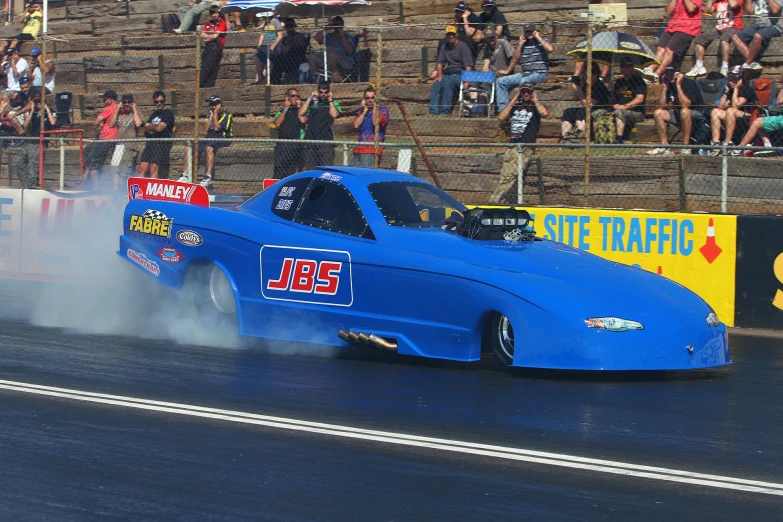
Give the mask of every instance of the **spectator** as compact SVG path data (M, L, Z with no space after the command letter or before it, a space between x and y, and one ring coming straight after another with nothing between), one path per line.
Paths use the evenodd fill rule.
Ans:
M326 33L326 47L329 70L326 79L341 83L344 79L343 73L353 69L355 48L352 36L344 31L344 21L342 17L336 16L331 19L329 27L332 30ZM324 70L324 52L313 52L308 58L309 66L313 77L317 78L320 70ZM324 43L324 31L318 31L313 38L320 44Z
M667 123L671 123L681 128L683 136L683 145L690 145L693 125L694 121L703 122L705 105L702 95L695 81L682 75L679 70L669 65L661 78L664 88L660 91L658 106L654 112L654 119L662 146L646 152L651 155L669 155L673 153L667 146L669 142L667 128ZM690 149L682 149L682 154L691 154ZM667 102L671 102L673 110L666 109Z
M19 56L19 51L15 48L10 48L7 52L6 60L2 63L7 79L7 89L10 91L16 91L20 90L19 82L22 78L26 78L29 65L26 59Z
M363 99L360 104L360 109L353 120L354 127L359 131L358 141L364 143L369 143L366 145L359 145L354 148L354 166L360 167L371 168L375 167L374 156L374 143L375 139L374 110L378 107L379 149L378 163L380 166L381 156L383 152L382 145L385 139L386 129L389 119L389 112L387 106L377 106L376 97L377 95L374 88L371 86L364 91Z
M194 30L194 26L198 21L202 13L208 10L213 6L218 6L219 2L212 0L194 0L187 3L187 5L179 7L178 11L178 15L180 19L180 23L179 28L173 30L178 34Z
M436 69L430 78L435 80L432 86L429 114L434 115L449 115L452 109L452 100L461 80L461 74L463 70L472 70L474 62L468 46L457 38L456 26L450 25L445 29L447 42L438 53Z
M714 19L710 22L708 28L703 26L702 31L694 40L696 62L692 69L684 75L693 78L706 75L707 71L703 64L706 48L717 38L720 42L720 49L722 60L720 72L725 77L728 73L729 65L730 47L733 36L743 29L743 21L741 15L742 5L740 0L705 0L704 13L708 15L714 15Z
M30 83L26 77L22 77L19 81L20 90L16 91L10 91L10 94L8 98L8 104L13 109L18 110L26 106L30 100L30 90L31 86Z
M745 147L751 144L756 137L760 136L764 148L771 148L773 145L770 138L770 134L776 134L783 130L783 115L774 115L776 116L760 117L755 119L739 144L739 146ZM776 154L775 150L762 150L758 151L745 151L744 156L758 156ZM783 105L783 89L778 94L776 101L777 105Z
M498 77L507 75L506 71L513 72L514 64L512 61L515 51L510 42L504 38L497 39L495 28L492 24L487 24L484 32L484 36L486 43L483 54L483 71L494 71Z
M281 35L283 24L273 16L273 12L269 11L260 14L262 19L262 31L259 38L257 52L255 56L256 76L254 85L259 85L263 83L261 78L266 78L267 74L266 68L267 64L267 58L271 50L271 46L278 41Z
M41 115L45 112L44 131L51 130L56 121L51 111L44 101L40 89L31 89L31 99L27 106L21 112L26 115L23 130L23 134L28 137L39 138L41 131ZM40 145L38 139L34 140L25 140L18 150L16 167L17 171L17 176L24 188L30 188L38 184L38 177Z
M481 25L479 16L475 14L465 1L461 1L456 4L454 11L454 25L457 29L457 36L459 40L464 42L470 48L475 63L479 50L479 42L482 35L480 31Z
M496 79L498 110L503 110L507 104L510 90L524 83L536 84L547 82L550 65L548 54L554 51L552 44L537 31L535 26L529 24L524 27L523 35L519 37L519 42L514 55L508 68L502 73L506 76ZM521 73L509 74L517 62L521 65Z
M754 90L742 76L743 71L740 66L734 66L729 72L727 85L717 107L711 111L712 146L719 145L721 122L725 123L725 145L733 146L733 136L738 122L743 128L742 132L747 131L749 117L754 106L758 105L758 99ZM712 149L710 155L716 156L720 154L719 149Z
M541 118L547 118L550 112L539 100L532 83L523 83L511 102L505 106L498 116L499 121L503 122L511 118L510 127L510 143L535 144L540 126ZM512 189L518 182L517 149L510 147L506 149L498 183L488 202L497 204L507 202ZM522 148L523 157L521 168L524 173L534 152L534 147L527 146Z
M333 126L334 120L342 115L342 110L339 102L333 100L333 95L331 91L329 82L320 81L318 87L299 109L300 122L308 124L305 131L305 140L333 141L334 137ZM305 148L305 164L309 170L319 165L332 165L334 161L334 145L330 143L318 143L316 144L307 144Z
M136 105L133 94L126 93L122 95L120 104L116 104L116 109L109 122L109 127L117 129L117 140L132 140L138 138L137 130L144 125L143 119ZM111 161L114 191L119 190L121 175L132 173L135 169L138 152L138 142L120 142L116 144Z
M227 28L226 22L220 16L219 7L214 5L209 7L210 18L209 22L202 28L201 38L204 43L204 48L202 52L202 59L200 81L200 88L214 87L216 81L225 43Z
M282 75L285 74L287 83L295 83L298 77L300 65L307 62L307 57L308 39L304 34L296 31L296 24L294 18L286 18L284 21L284 32L278 33L277 39L272 44L270 48L272 52L270 59L270 76L272 85L282 83Z
M213 184L213 180L215 157L217 151L221 148L229 146L230 142L216 140L213 138L219 138L228 139L233 138L233 115L229 112L224 110L222 99L214 94L207 101L210 108L210 113L207 121L205 125L206 137L213 140L204 140L199 142L199 153L205 152L206 156L205 176L200 184L206 188L210 188Z
M291 87L286 93L282 108L276 113L274 123L277 129L277 137L281 140L300 140L304 138L306 117L299 116L299 110L301 106L301 99L299 91ZM274 179L282 179L299 171L302 161L303 147L301 143L290 143L276 142L274 150Z
M98 141L91 142L84 148L85 162L86 166L83 176L85 183L89 179L93 188L99 188L99 175L107 158L113 151L115 147L118 134L118 130L117 126L111 127L110 122L115 115L118 109L118 97L116 92L112 90L106 90L102 96L104 107L94 123L99 131Z
M635 75L633 63L629 60L623 60L620 65L622 76L614 84L613 92L614 102L613 106L615 119L616 137L616 143L621 144L626 130L645 120L645 104L647 93L647 85L642 79Z
M566 140L583 139L586 128L586 111L587 101L584 87L587 83L587 76L584 68L580 77L570 80L573 88L573 99L579 101L582 106L564 109L561 119L561 139ZM611 93L603 82L600 76L601 65L594 62L592 66L591 113L592 119L594 123L599 111L606 114L611 108Z
M494 0L483 0L482 5L483 12L479 17L479 21L481 25L492 23L495 25L496 34L497 38L505 38L510 41L511 37L506 17L497 8Z
M693 39L701 32L702 22L702 0L668 0L665 10L666 15L670 16L666 29L659 39L655 58L660 62L655 68L649 66L644 69L643 74L657 82L666 69L670 65L678 69Z
M166 98L164 91L158 90L153 94L154 110L142 128L147 139L147 143L142 152L137 176L146 177L148 172L152 178L158 178L162 168L167 169L170 161L171 141L159 141L157 140L172 138L175 127L175 117L171 110L165 108Z
M783 30L783 18L779 18L776 25L772 25L770 15L779 16L783 2L776 0L744 0L743 13L745 17L755 17L755 24L751 27L747 27L732 37L735 47L745 58L744 68L755 70L763 69L756 60L768 46L771 38L780 37Z
M43 16L39 1L32 1L27 4L26 9L17 19L17 23L23 23L24 25L21 33L13 37L10 42L10 48L17 48L19 42L28 41L37 39L41 29L43 20ZM9 41L7 40L0 43L0 54L4 54L9 47Z

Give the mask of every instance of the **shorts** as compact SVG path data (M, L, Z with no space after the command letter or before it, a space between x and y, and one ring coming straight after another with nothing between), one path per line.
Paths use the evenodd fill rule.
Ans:
M586 118L586 112L585 108L581 107L572 107L564 110L560 121L568 122L572 125L575 125L577 121L584 121Z
M135 167L136 159L138 155L138 151L126 144L119 144L115 147L110 166L122 168L131 168Z
M84 148L85 159L85 163L90 170L98 170L103 167L109 154L111 154L115 148L115 144L110 142L101 142L99 141L90 143Z
M624 110L616 110L614 113L616 118L622 120L626 127L631 127L636 124L644 122L646 116L641 112L628 109Z
M772 38L781 36L781 30L776 26L771 26L767 27L753 27L747 28L737 33L738 38L747 45L750 44L756 34L760 35L762 39L762 47L766 48Z
M658 42L658 47L668 48L673 52L675 57L674 62L676 68L682 59L687 53L691 43L695 37L681 32L664 32Z
M762 122L763 128L766 132L775 132L783 130L783 115L779 115L777 116L771 116L762 118Z
M731 42L732 36L740 33L740 31L732 27L724 29L723 31L718 31L717 29L711 28L701 32L694 40L694 44L702 46L706 48L715 40L717 39L723 42Z
M203 153L207 147L212 147L215 153L221 148L225 147L230 146L230 142L224 141L214 141L206 139L207 140L199 141L199 145L198 149L199 153Z
M169 165L170 161L170 153L172 146L172 142L161 142L149 141L141 154L140 162L160 165Z
M11 39L15 39L20 42L27 41L31 41L36 39L31 35L26 33L20 33Z
M679 115L679 111L669 110L669 116L670 118L668 123L672 124L680 128L681 124ZM699 110L691 109L691 119L693 124L694 120L705 119L704 113Z

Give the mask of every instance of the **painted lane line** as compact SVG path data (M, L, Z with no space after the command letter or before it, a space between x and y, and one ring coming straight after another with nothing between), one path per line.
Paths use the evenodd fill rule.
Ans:
M783 484L773 483L654 467L561 454L490 445L357 428L278 417L137 398L111 395L11 381L0 380L0 388L12 391L137 409L219 420L370 441L470 454L606 473L750 492L783 496Z

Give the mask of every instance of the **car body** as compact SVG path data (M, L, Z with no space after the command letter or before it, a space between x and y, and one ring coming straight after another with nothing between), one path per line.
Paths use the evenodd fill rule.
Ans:
M192 273L204 270L208 293L193 298L197 301L211 301L217 311L231 320L240 335L341 347L364 344L405 354L460 361L477 361L485 351L493 351L506 366L590 370L672 370L721 366L730 363L727 331L706 302L686 288L660 275L606 260L563 244L533 237L528 227L502 239L477 239L454 232L467 209L460 202L425 181L394 171L340 167L322 167L286 178L233 209L205 208L173 202L132 200L125 209L119 254L165 286L184 291Z

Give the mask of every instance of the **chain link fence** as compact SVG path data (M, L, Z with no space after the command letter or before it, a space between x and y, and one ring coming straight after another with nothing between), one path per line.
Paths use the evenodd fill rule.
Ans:
M509 23L510 40L499 38L494 46L461 32L458 37L468 45L475 70L493 72L497 81L478 81L462 84L460 75L449 79L450 89L434 88L439 50L446 43L445 24L351 27L347 17L346 35L355 49L348 54L327 52L328 69L323 67L323 47L316 40L317 29L299 31L308 39L305 55L270 52L262 31L228 34L213 86L203 81L204 47L195 34L134 37L108 35L48 43L48 54L57 64L57 93L73 92L71 109L57 107L58 116L67 111L73 124L83 129L87 144L99 134L94 122L104 106L100 94L109 89L133 94L144 121L154 111L153 92L162 90L176 116L176 133L165 175L175 179L186 173L195 173L194 182L202 179L205 157L194 152L204 140L209 96L219 95L234 118L234 140L216 152L215 192L251 194L261 187L262 179L275 177L275 161L289 172L305 169L312 149L334 151L334 164L352 165L359 132L352 119L362 107L365 88L372 83L389 115L379 166L401 170L434 182L466 202L477 203L499 200L517 203L747 213L779 212L782 193L778 193L779 148L710 147L711 134L683 147L681 125L656 125L654 117L664 86L647 82L643 121L628 123L616 143L602 143L584 122L598 120L596 109L614 110L609 77L620 78L620 68L596 67L604 82L590 82L590 97L574 80L582 66L565 54L588 34L586 22L542 22L534 25L539 35L552 45L546 78L536 78L535 92L547 114L541 119L535 148L509 144L510 126L498 120L499 105L514 97L520 78L502 81L525 26ZM332 98L340 104L341 116L334 121L332 139L296 143L276 140L279 131L273 123L292 87L305 99L317 93L317 79L330 77ZM662 19L637 20L620 29L646 42L654 50ZM61 168L59 142L49 141L44 160L46 184L58 186ZM81 180L73 141L64 140L65 186L78 187ZM0 178L17 184L14 140L6 140ZM518 183L497 195L498 185L504 175L507 182L513 176ZM738 144L748 126L740 125L732 140ZM717 41L707 48L708 58L716 55ZM688 56L680 65L684 71L693 63ZM751 152L766 152L766 157L744 157ZM775 60L776 50L771 46L766 60ZM661 146L661 128L667 141L676 145ZM113 170L107 157L106 171ZM692 136L699 130L694 122Z

